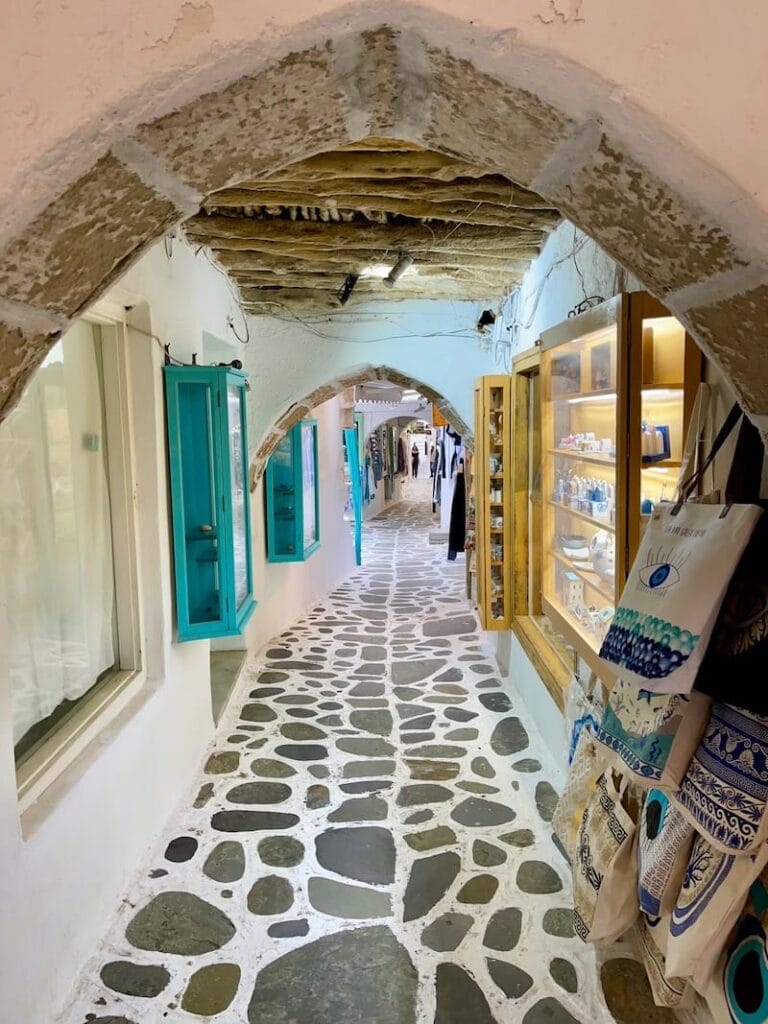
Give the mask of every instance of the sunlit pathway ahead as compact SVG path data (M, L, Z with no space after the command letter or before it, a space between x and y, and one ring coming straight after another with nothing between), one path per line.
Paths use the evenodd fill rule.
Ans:
M99 954L93 958L65 1024L179 1024L213 1015L220 1024L526 1024L602 1024L611 1020L599 991L593 954L572 936L567 867L551 838L552 788L544 777L540 746L513 694L506 694L464 594L464 564L446 562L445 547L427 544L433 524L429 503L404 501L367 525L365 566L248 665L204 768L171 827L141 871Z

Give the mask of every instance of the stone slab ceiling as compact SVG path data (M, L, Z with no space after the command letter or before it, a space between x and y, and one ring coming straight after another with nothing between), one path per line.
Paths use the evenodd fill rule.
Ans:
M349 274L358 278L349 301L352 305L376 297L394 300L412 298L495 300L518 282L560 216L552 204L503 176L461 160L399 142L377 138L320 154L260 178L216 191L207 198L200 213L185 223L185 231L192 242L207 247L238 287L248 312L274 312L278 305L330 311L341 307L339 291ZM381 279L404 253L413 257L413 268L390 289Z

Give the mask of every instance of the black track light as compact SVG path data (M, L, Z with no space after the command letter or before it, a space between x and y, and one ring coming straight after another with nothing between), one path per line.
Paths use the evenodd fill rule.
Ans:
M350 273L346 277L337 294L338 299L341 305L345 305L352 293L358 281L358 275Z

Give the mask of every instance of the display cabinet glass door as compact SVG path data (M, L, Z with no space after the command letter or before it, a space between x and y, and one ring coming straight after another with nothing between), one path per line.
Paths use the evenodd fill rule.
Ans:
M625 369L620 357L619 334L619 299L577 319L583 333L542 351L543 532L542 601L545 612L566 626L568 638L579 637L583 646L596 653L615 611L617 567L617 552L624 551L623 508L624 474L617 471L626 461L625 437L619 429L619 390Z

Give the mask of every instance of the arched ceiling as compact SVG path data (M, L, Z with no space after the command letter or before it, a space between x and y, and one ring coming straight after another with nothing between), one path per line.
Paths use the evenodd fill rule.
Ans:
M217 191L206 199L200 213L187 221L183 229L194 244L206 245L240 290L245 310L255 313L272 312L278 305L317 311L338 309L346 300L352 306L376 297L395 301L407 298L496 300L519 282L550 230L561 217L556 209L539 195L484 167L401 141L389 139L369 139L301 161L266 176ZM412 256L414 263L393 288L382 280L401 256ZM350 298L339 292L352 277Z
M747 411L768 418L768 276L762 239L768 227L768 219L717 170L654 123L645 120L641 139L615 118L609 123L589 112L614 101L615 90L607 80L584 82L578 68L568 67L567 86L579 83L591 103L576 110L532 79L530 62L508 61L494 74L442 44L440 18L404 30L382 24L355 34L346 28L336 37L325 34L251 73L193 98L165 116L134 127L76 179L50 186L47 205L0 248L0 416L6 416L55 338L161 236L197 212L210 196L245 182L257 182L291 164L368 139L395 138L502 176L543 197L595 240L684 321L702 347L725 374ZM674 151L674 162L657 157Z

